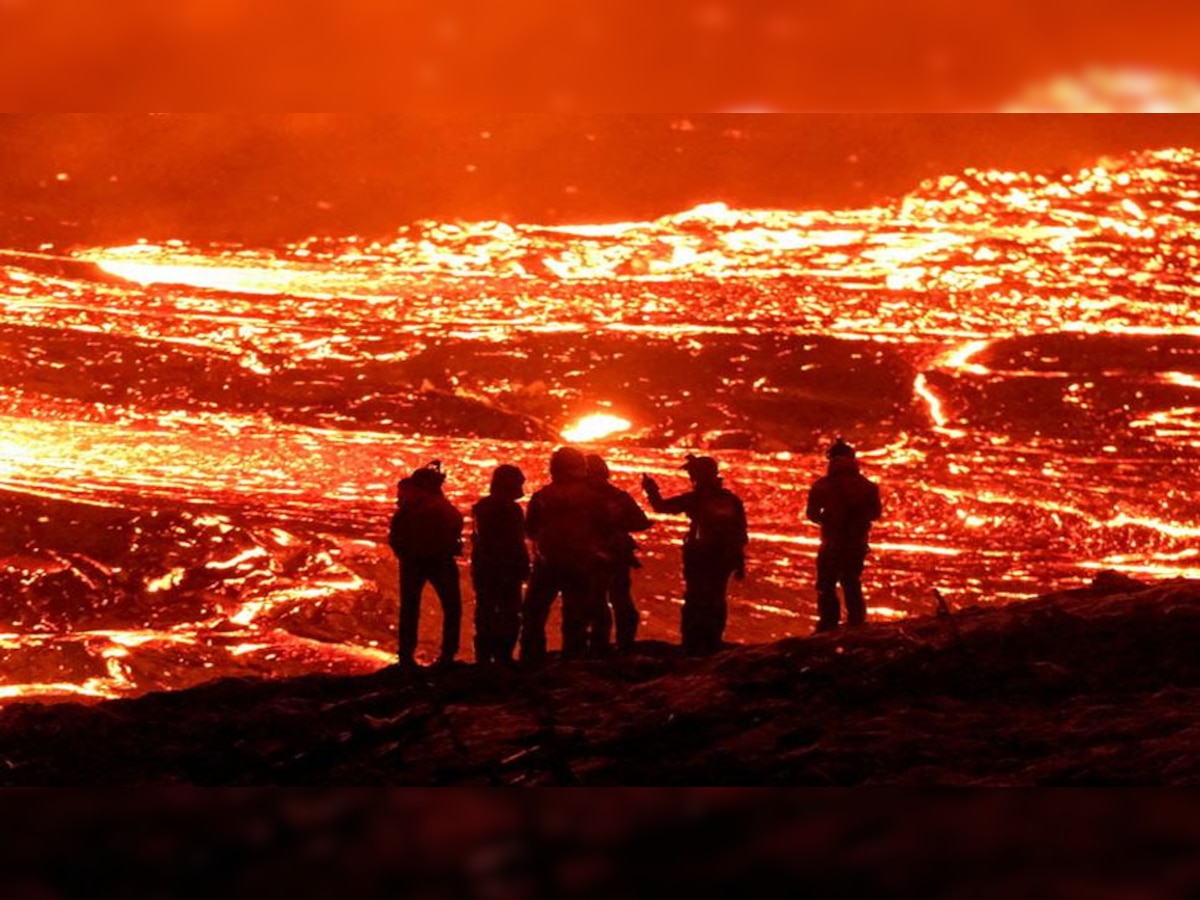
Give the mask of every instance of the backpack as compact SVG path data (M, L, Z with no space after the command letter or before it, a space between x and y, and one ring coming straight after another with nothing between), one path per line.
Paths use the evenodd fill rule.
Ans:
M397 556L409 556L417 558L440 558L456 556L461 552L462 517L443 496L421 492L412 492L404 497L392 519L389 541Z
M711 493L697 494L692 523L692 541L716 550L740 550L747 541L745 517L742 505L736 496L727 490Z

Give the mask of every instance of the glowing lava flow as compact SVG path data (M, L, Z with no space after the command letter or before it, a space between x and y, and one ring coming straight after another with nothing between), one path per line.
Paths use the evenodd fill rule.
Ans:
M942 369L947 369L953 371L964 371L979 375L987 375L990 371L981 365L971 363L970 360L988 347L993 342L989 340L974 340L966 343L955 349L945 356L935 367Z
M941 398L930 388L925 374L921 373L916 376L913 386L914 391L925 403L935 431L950 437L965 437L965 431L948 427L950 419L946 413Z
M975 340L963 344L946 353L934 363L933 370L953 372L965 372L977 375L985 375L990 373L984 366L972 363L971 360L990 345L990 340ZM915 377L913 387L914 393L924 401L935 430L950 437L962 437L966 435L965 431L948 427L951 420L945 409L943 401L929 385L926 373L920 373Z
M678 478L683 447L711 446L752 519L752 571L730 611L732 640L782 638L812 614L811 570L818 536L801 521L806 491L823 464L814 448L833 432L850 434L887 494L869 573L873 616L923 610L933 583L962 604L1010 599L1080 582L1102 567L1166 576L1197 572L1195 503L1200 459L1200 152L1184 149L1139 153L1058 175L973 170L929 180L905 196L867 209L741 210L714 203L652 221L556 227L497 223L415 223L377 239L326 236L265 248L159 243L85 251L73 259L0 253L0 497L14 544L0 560L1 631L0 697L123 696L156 687L178 688L223 675L367 671L394 659L396 568L385 540L396 476L434 458L448 461L447 496L468 510L500 462L519 464L536 487L555 440L602 443L621 487L634 490L638 470ZM677 641L680 521L665 519L639 537L645 566L638 574L649 638Z
M566 440L570 442L586 443L599 440L628 430L632 427L632 423L625 419L608 413L598 413L585 416L572 425L562 430L560 434Z
M87 254L83 257L93 262L102 270L119 278L145 286L170 284L189 285L194 287L243 293L273 294L289 290L302 277L299 273L278 265L265 266L223 265L212 259L184 254L177 248L166 248L148 244L138 244L125 247L109 248L99 253Z
M925 401L931 418L936 428L943 430L949 420L944 411L941 400L928 386L927 379L925 373L919 373L914 381L914 392Z

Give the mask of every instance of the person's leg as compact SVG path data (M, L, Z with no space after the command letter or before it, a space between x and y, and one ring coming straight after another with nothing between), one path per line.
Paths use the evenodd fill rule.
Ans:
M431 574L431 581L441 604L443 612L443 626L441 650L438 662L447 663L453 661L457 655L460 643L462 610L460 578L456 560L452 558L436 561Z
M613 610L611 606L614 574L612 569L606 568L597 577L597 583L594 587L589 602L591 610L591 624L588 637L588 651L594 655L606 654L612 646L613 624Z
M866 620L866 608L861 581L865 560L866 551L855 550L843 554L840 577L842 585L847 614L847 623L852 626L863 625Z
M713 652L719 650L723 643L723 637L727 622L727 597L729 581L733 573L731 569L724 565L714 570L713 577L713 591L712 604L708 621L709 626L708 637L709 644Z
M816 629L819 632L837 628L840 622L840 605L837 593L838 570L836 554L828 548L822 547L818 552L816 564L816 585L819 617Z
M471 573L475 599L474 622L474 646L476 663L487 664L492 662L497 643L498 609L498 597L501 586L498 582L496 571L472 568Z
M583 657L587 653L589 627L594 620L599 588L598 581L591 573L581 570L565 570L561 573L562 609L562 658L575 659Z
M423 566L415 560L402 560L400 564L399 585L400 599L398 635L399 641L399 661L401 665L413 665L417 645L421 595L426 578Z
M533 665L539 665L544 662L546 653L546 636L545 631L550 609L558 589L552 574L544 565L535 565L531 577L521 610L520 653L521 661Z
M684 651L688 653L697 652L703 627L700 621L699 611L703 604L703 595L704 589L702 568L692 554L685 550L684 557L684 594L680 625L681 641Z
M522 581L520 573L508 572L497 578L494 590L494 610L492 651L493 661L500 663L511 663L519 634Z
M616 570L611 581L609 595L615 620L616 646L619 651L628 651L634 644L640 621L640 617L632 596L631 585L631 569L627 566L621 565Z
M726 590L731 571L725 566L716 561L705 561L697 566L692 603L694 607L692 637L690 652L705 654L715 652L720 649L726 618Z

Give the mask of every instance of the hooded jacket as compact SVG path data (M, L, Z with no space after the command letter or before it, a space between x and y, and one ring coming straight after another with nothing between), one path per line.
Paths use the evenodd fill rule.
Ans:
M472 552L472 565L477 569L491 569L510 570L525 573L529 570L530 561L525 539L524 515L520 506L515 500L491 494L476 502L472 509L473 529Z
M592 479L591 484L606 506L608 531L605 540L606 552L615 564L634 566L637 543L630 533L648 530L652 524L645 513L630 494L607 481Z
M537 558L546 564L568 568L587 568L601 561L606 549L606 537L612 530L606 504L598 492L582 478L552 478L552 482L532 494L526 518L526 532L533 541Z
M690 492L668 498L662 497L656 485L648 484L647 493L652 508L658 513L673 514L685 514L689 519L689 529L684 541L685 558L704 559L734 566L739 565L748 541L748 530L744 506L737 496L722 486L720 478L697 483Z
M879 487L859 473L857 462L853 456L837 456L830 460L828 474L815 482L809 493L805 514L809 520L820 525L822 546L835 549L866 549L871 525L882 513Z
M398 558L423 559L437 559L452 558L461 552L462 546L463 517L440 491L413 484L410 478L402 483L397 509L393 516L389 532L389 543Z

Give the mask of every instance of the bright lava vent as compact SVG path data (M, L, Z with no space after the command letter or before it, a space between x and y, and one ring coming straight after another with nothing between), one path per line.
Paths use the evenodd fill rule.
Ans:
M561 431L561 437L570 442L587 442L599 440L621 432L627 431L632 427L632 423L625 419L611 414L603 413L598 413L585 416L575 423Z

